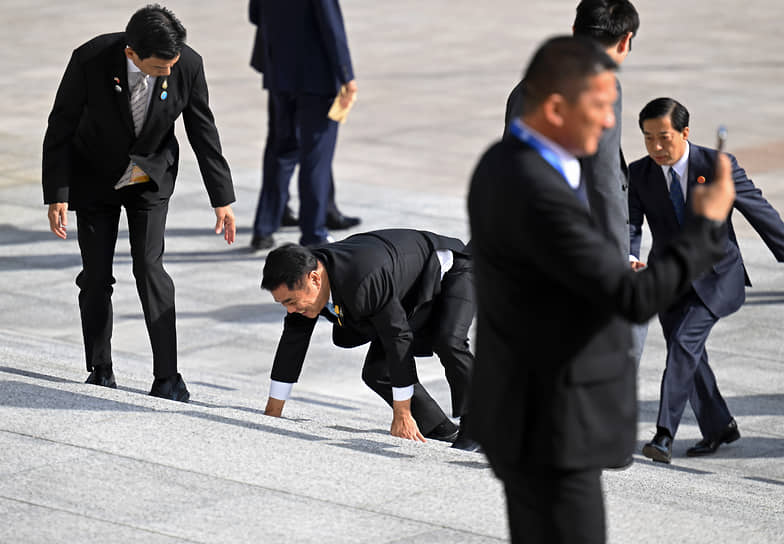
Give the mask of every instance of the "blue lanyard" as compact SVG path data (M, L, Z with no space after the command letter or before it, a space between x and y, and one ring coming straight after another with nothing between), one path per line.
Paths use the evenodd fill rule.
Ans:
M514 119L509 129L511 134L518 138L521 141L527 144L536 150L553 168L557 170L568 183L568 179L564 171L560 161L557 155L540 141L530 132L525 128L519 119Z

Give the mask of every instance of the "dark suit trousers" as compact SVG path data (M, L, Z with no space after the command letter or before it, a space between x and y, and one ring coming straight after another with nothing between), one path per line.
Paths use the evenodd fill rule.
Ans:
M80 289L79 302L88 372L96 365L111 364L112 307L111 298L115 279L111 273L118 232L120 208L125 206L128 223L133 271L152 348L154 375L159 378L169 377L177 372L174 288L172 280L163 268L164 232L168 206L168 198L152 202L140 197L144 188L131 186L120 190L117 203L101 204L77 210L78 237L83 267L75 281Z
M325 226L331 176L331 165L337 138L338 123L328 119L327 114L334 97L269 92L269 123L263 165L263 181L254 223L254 234L267 237L278 230L288 198L288 185L295 167L299 164L298 188L300 201L299 220L302 233L300 243L304 245L322 242L328 234Z
M605 513L602 493L600 469L564 470L549 466L531 464L516 469L498 464L489 453L488 458L494 470L504 484L511 542L515 544L559 544L563 543L602 544L606 539Z
M423 341L438 356L445 370L445 375L450 386L453 416L460 417L467 411L469 385L475 359L469 349L468 332L475 313L475 299L472 268L470 260L455 256L453 266L441 281L441 291L435 299L427 325L424 330L414 332L416 345ZM381 341L373 340L365 360L362 377L366 384L392 406L392 388L389 376L389 369ZM448 417L420 383L414 386L414 395L411 402L412 415L422 433L427 434Z
M693 291L681 299L675 306L660 314L660 320L667 345L667 358L661 386L660 402L657 426L668 430L674 438L687 401L691 404L703 437L712 437L719 433L728 425L732 418L725 401L719 391L715 377L709 365L707 352L705 346L710 331L718 319L701 301Z

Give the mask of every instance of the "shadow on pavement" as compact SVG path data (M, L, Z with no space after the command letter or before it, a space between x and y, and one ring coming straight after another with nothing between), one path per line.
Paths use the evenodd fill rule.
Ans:
M746 291L746 298L745 305L767 305L784 304L784 291L752 291L748 289Z
M0 380L0 406L46 410L102 411L123 412L159 412L155 409L121 401L101 398L51 387L10 380ZM308 432L280 428L253 421L234 418L207 412L184 409L173 412L189 417L226 425L230 425L310 442L325 442L333 446L391 458L410 458L414 456L393 451L398 446L384 442L358 438L339 438L322 436ZM7 367L0 367L0 371L54 383L80 383L71 380ZM337 431L359 433L380 433L375 429L365 431L336 427L332 427ZM213 405L196 402L192 405L202 406L206 408L228 408L221 405ZM263 411L243 407L242 410L261 416ZM127 391L147 395L144 391L119 387L119 391Z
M267 323L282 322L285 315L285 311L282 306L276 303L260 303L230 305L210 312L199 312L177 311L177 320L193 318L209 318L222 322L242 324ZM135 318L139 316L136 314L129 314L122 317ZM261 290L259 290L259 298L261 298Z
M784 394L760 394L756 395L732 396L724 397L734 417L754 416L784 416ZM658 401L647 400L638 402L638 422L655 422L658 412ZM684 417L684 421L695 422L691 410L687 407Z

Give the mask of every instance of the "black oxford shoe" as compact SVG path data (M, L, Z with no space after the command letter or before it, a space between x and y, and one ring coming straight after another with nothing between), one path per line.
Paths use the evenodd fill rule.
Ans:
M259 251L269 249L273 247L275 242L272 235L266 236L260 236L254 235L251 242L250 246L252 251Z
M117 389L116 382L111 365L96 365L84 383Z
M452 448L470 452L476 452L481 453L482 449L480 444L472 438L469 427L468 421L468 417L465 413L461 418L461 421L458 435L451 447Z
M672 450L672 438L663 433L657 432L652 441L644 445L642 452L645 456L655 461L669 464L671 462Z
M469 452L483 453L481 446L478 442L474 440L469 437L463 437L459 435L455 441L452 445L451 448Z
M712 454L715 453L721 444L728 444L739 439L740 435L736 422L733 418L726 428L718 435L712 438L704 438L695 445L687 450L687 456L692 457Z
M149 395L170 400L182 402L188 402L190 395L180 374L178 373L167 378L155 378Z
M459 435L459 427L452 422L451 420L447 418L427 434L425 434L425 438L442 441L453 443Z
M328 215L326 221L326 227L330 230L345 230L356 226L361 223L361 219L357 217L346 216L342 214L336 214L332 215Z
M299 225L298 220L291 208L287 205L284 210L281 222L281 226L286 227L295 227Z
M611 463L605 468L609 470L618 471L622 471L627 469L631 467L634 463L634 459L632 455L629 456L619 461Z

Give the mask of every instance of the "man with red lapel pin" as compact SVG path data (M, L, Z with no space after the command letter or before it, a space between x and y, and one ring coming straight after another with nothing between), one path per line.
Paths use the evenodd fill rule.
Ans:
M154 377L150 395L186 402L190 395L177 368L174 291L173 281L163 268L164 233L169 201L178 169L179 146L174 133L174 121L182 114L188 138L193 149L217 219L215 230L230 244L235 240L235 219L230 205L235 199L230 170L222 154L218 133L209 105L207 88L201 56L185 44L186 30L172 12L156 4L143 7L132 16L124 32L100 35L75 49L58 89L43 144L42 184L52 233L65 240L68 208L76 211L82 267L77 280L87 371L87 383L116 388L111 352L113 275L112 268L121 208L126 210L133 270L152 348Z
M687 401L692 405L703 439L686 451L689 457L713 454L721 444L730 443L740 438L737 424L720 392L707 355L706 342L711 329L719 319L737 311L745 301L744 284L750 286L731 221L731 213L722 232L725 255L712 268L692 282L689 288L667 309L658 314L667 346L667 357L662 381L656 435L642 448L642 453L655 461L669 463L672 455L672 444ZM643 219L646 218L654 240L647 261L654 264L663 248L679 235L684 225L694 218L690 204L693 187L711 181L718 151L689 143L689 113L683 105L671 98L657 98L646 105L639 114L639 125L642 130L648 155L630 165L629 213L632 255L639 258ZM742 213L780 262L784 261L784 225L778 213L767 201L738 164L734 156L729 155L736 195L733 207Z

